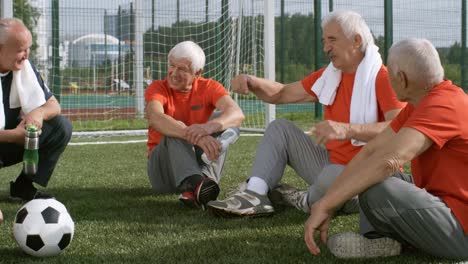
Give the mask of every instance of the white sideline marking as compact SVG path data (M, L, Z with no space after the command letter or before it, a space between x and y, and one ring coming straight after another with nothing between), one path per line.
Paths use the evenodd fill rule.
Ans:
M86 142L72 142L67 145L71 145L74 146L91 145L97 145L116 144L127 144L138 143L147 142L147 140L145 139L143 140L136 140L118 141L104 141Z
M147 142L146 138L141 140L136 140L116 141L103 141L83 142L71 142L67 145L74 146L93 145L97 145L116 144L127 144L138 143ZM263 134L254 133L250 134L242 134L242 132L240 136L263 136Z

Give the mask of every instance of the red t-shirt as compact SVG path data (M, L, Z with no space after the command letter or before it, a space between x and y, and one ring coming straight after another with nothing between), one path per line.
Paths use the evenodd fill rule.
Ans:
M468 112L468 97L462 89L454 85L449 81L444 81L429 92L416 107L409 103L391 123L392 128L396 133L403 127L410 127L419 131L432 140L434 144L428 149L412 160L411 164L415 185L442 199L450 208L462 226L466 234L468 234L468 124L467 120Z
M229 95L226 89L218 82L212 79L198 78L193 82L191 90L187 93L182 93L170 88L168 84L167 79L154 81L145 91L145 100L147 104L155 99L160 102L164 109L164 113L183 123L188 126L195 124L203 124L207 122L215 110L217 101L223 96ZM163 136L155 130L150 127L148 129L148 155L155 146L159 143Z
M355 77L355 73L342 73L342 77L336 93L335 99L332 105L324 106L324 119L346 123L350 123L350 112L351 100ZM383 64L376 77L376 96L378 107L378 122L385 121L384 113L391 110L402 108L406 105L398 100L390 84L387 69ZM350 140L346 141L332 140L327 142L326 148L329 152L330 158L333 163L345 165L357 154L361 147L352 145ZM310 89L316 80L321 76L325 69L325 67L309 75L302 80L302 85L306 92L317 98L317 95Z

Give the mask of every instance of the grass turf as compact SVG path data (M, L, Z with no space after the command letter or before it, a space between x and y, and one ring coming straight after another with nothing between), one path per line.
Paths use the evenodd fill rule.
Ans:
M47 191L55 195L57 199L66 205L75 222L75 235L69 247L59 256L44 259L31 257L22 252L13 239L12 228L14 217L21 204L8 201L8 182L16 177L20 169L19 165L0 170L0 209L4 212L5 221L0 227L0 263L202 263L393 263L451 263L451 261L431 257L419 252L410 252L397 257L371 260L351 260L345 261L334 258L322 245L322 254L314 258L308 251L303 241L303 225L308 215L291 208L278 207L275 215L268 218L234 219L226 220L215 217L204 211L188 209L178 202L176 195L156 195L152 194L146 172L146 143L100 145L68 146L55 171ZM241 137L235 145L230 149L221 185L222 191L220 197L224 197L225 191L235 188L247 175L251 166L260 137ZM330 234L357 229L357 215L335 217ZM301 186L306 186L294 173L291 169L286 169L284 181Z

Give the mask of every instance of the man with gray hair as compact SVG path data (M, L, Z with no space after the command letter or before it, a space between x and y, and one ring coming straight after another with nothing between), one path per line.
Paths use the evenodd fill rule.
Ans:
M407 39L394 44L389 51L388 66L391 84L400 100L409 103L384 131L362 149L337 178L324 197L313 205L310 216L305 225L305 241L311 253L317 255L320 251L314 240L314 235L318 230L322 242L327 243L330 250L335 256L343 258L354 258L392 256L400 253L400 242L435 256L459 259L468 257L468 168L468 95L459 87L444 79L444 72L436 48L427 39ZM330 221L335 210L343 203L358 194L363 213L374 229L372 237L351 233L338 234L327 240ZM400 168L410 160L414 184L400 172Z
M239 127L244 118L242 111L223 86L215 80L202 78L202 71L205 64L205 55L200 46L190 40L179 43L172 48L168 55L168 73L166 79L154 81L145 91L146 111L149 126L148 133L148 174L153 190L157 193L180 193L179 200L189 207L198 208L203 208L207 202L216 199L220 190L218 185L221 175L228 145L237 139L239 135ZM219 111L214 113L215 108Z
M61 108L59 103L49 89L36 69L28 60L32 39L31 34L21 20L14 18L1 18L0 23L0 109L0 167L9 166L22 162L25 145L26 128L32 124L39 130L39 143L38 148L39 158L36 171L30 171L22 170L16 181L10 183L10 197L14 199L27 200L39 198L51 198L52 196L37 190L33 182L46 187L60 156L71 138L72 130L70 122L60 114Z
M387 69L383 64L369 28L363 18L355 12L343 10L330 13L322 21L323 37L323 49L331 61L327 67L312 73L300 81L288 84L284 84L244 74L234 78L231 85L233 91L244 94L252 92L263 101L274 104L313 102L319 102L325 104L325 120L313 126L310 131L316 138L315 142L301 130L289 121L283 120L274 120L267 128L258 149L247 183L241 186L239 191L223 200L210 202L208 206L215 214L228 217L235 216L254 216L271 215L274 211L271 201L291 205L308 213L312 204L321 198L335 178L358 152L364 144L384 129L399 112L404 104L398 101L389 83ZM295 187L280 183L287 164L291 166L295 171L309 186L308 190L299 190ZM357 198L353 198L342 207L344 213L353 213L358 211Z

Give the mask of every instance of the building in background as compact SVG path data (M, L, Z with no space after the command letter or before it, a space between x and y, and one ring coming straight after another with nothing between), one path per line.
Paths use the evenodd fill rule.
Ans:
M119 49L119 41L115 36L100 34L87 34L89 35L82 36L72 41L69 46L69 66L74 67L91 67L100 65L106 62L112 62L118 60L120 54L121 59L129 52L129 46L123 42L120 42L120 52Z

